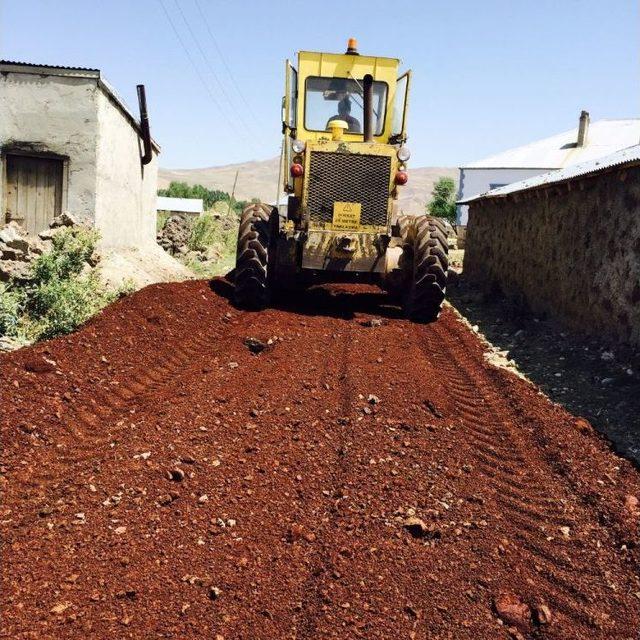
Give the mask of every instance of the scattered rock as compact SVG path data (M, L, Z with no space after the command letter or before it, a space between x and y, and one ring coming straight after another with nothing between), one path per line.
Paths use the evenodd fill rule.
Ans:
M244 345L254 354L259 354L267 348L268 344L262 340L252 337L247 337L244 341Z
M420 539L425 538L432 539L441 537L441 531L435 526L426 524L423 520L415 516L410 516L403 521L403 528L407 530L412 537Z
M531 619L531 611L528 605L522 601L519 597L511 593L500 593L494 600L494 608L498 616L508 625L512 625L521 630L525 630L529 628Z
M360 321L361 326L374 328L375 327L379 327L383 325L384 321L380 318L375 317L377 318L373 318L365 320L361 322Z
M63 212L58 216L54 218L49 227L53 229L60 227L69 227L74 226L78 224L78 220L68 212Z
M56 363L52 360L48 359L44 357L35 357L24 362L24 369L29 372L41 374L42 373L49 373L55 371L56 367Z
M626 495L624 502L625 507L631 515L637 516L640 513L639 508L639 501L637 497L633 495Z
M369 394L367 400L369 404L371 404L375 405L380 403L380 399L377 395Z
M287 540L290 542L294 542L303 539L308 542L312 542L316 540L316 535L312 532L308 531L301 525L295 522L289 529L287 533Z
M54 614L55 615L60 615L66 611L71 605L71 603L65 602L64 603L60 603L51 608L50 613Z
M166 475L168 479L177 482L182 482L186 475L184 471L178 467L167 471Z
M210 586L208 591L208 595L211 600L217 600L220 596L222 592L221 589L215 586Z
M174 497L170 494L164 494L158 497L158 504L162 505L160 506L165 506L171 504L172 501L173 503Z
M552 614L550 609L547 604L542 603L536 606L535 606L533 611L535 623L539 625L547 625L551 624L552 620Z
M576 427L580 432L584 434L588 434L592 432L593 428L589 421L581 417L576 418L574 423Z

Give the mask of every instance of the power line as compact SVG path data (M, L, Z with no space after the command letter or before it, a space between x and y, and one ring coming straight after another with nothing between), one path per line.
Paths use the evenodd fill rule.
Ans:
M256 124L260 127L260 124L250 104L246 99L243 93L237 83L234 75L230 69L223 51L219 45L207 18L200 4L199 0L195 0L196 5L210 38L213 43L220 58L229 76L236 91Z
M240 112L234 105L225 88L199 41L184 13L178 1L174 0L174 3L178 9L183 21L189 32L211 74L215 80L231 112L235 114L239 122L244 128L250 139L252 139L252 135L250 130Z
M226 113L221 106L205 79L202 75L192 56L179 33L163 1L164 0L158 0L169 23L177 39L185 53L198 77L204 89L206 90L217 109L225 119L227 121L227 125L233 130L234 126Z

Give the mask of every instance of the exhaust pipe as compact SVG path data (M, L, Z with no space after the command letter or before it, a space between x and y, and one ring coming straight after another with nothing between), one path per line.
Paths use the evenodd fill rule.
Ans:
M373 96L373 76L370 74L366 74L363 79L363 121L364 142L373 142L374 129Z
M149 123L146 100L145 85L139 84L137 88L140 116L140 123L141 135L144 147L144 154L141 158L141 164L146 165L152 161L152 148Z

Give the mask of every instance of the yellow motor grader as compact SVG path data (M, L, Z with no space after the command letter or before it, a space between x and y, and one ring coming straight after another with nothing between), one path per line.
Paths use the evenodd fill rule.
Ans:
M409 216L397 210L398 190L408 181L407 164L411 153L406 145L406 119L411 71L399 75L399 59L359 55L355 40L351 39L344 54L299 51L297 69L287 60L285 93L282 110L284 138L280 169L283 190L288 195L286 213L277 205L251 204L243 212L240 223L234 276L236 304L246 308L264 308L273 298L311 284L331 282L365 282L379 285L400 300L408 318L426 323L437 319L445 293L448 266L446 228L441 221L426 215Z

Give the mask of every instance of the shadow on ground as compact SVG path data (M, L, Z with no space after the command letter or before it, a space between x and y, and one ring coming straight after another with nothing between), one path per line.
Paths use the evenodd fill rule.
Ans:
M488 296L469 285L461 275L448 290L448 298L452 305L494 345L509 352L508 357L516 361L518 368L535 383L554 401L564 406L572 413L586 418L610 440L614 449L640 465L640 353L631 349L609 345L605 341L571 332L548 318L539 317L499 296Z
M303 315L335 317L348 320L355 318L359 314L373 315L389 319L402 317L401 309L389 295L374 286L366 285L352 285L334 284L330 285L320 285L301 290L284 299L275 301L272 306L277 309ZM215 293L233 301L233 286L226 279L213 279L210 286Z

